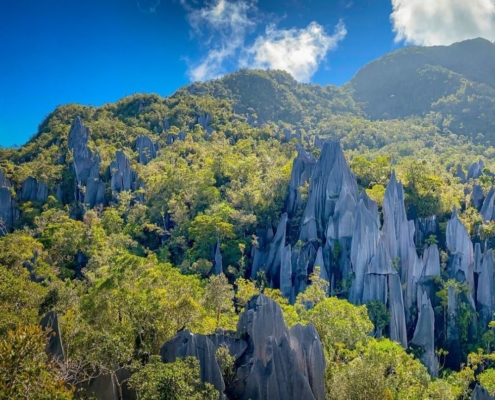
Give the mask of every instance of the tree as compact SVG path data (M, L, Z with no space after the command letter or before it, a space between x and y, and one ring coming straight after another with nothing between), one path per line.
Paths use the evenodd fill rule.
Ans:
M172 363L165 364L161 362L159 356L153 356L147 364L137 372L133 374L129 382L130 387L136 390L140 399L147 400L217 400L219 395L217 390L210 384L201 382L200 375L199 363L196 358L191 357L183 359L178 359Z
M69 400L73 398L71 390L67 388L66 383L59 378L55 365L49 361L49 358L45 351L47 339L47 333L42 331L40 327L31 325L21 325L17 329L9 331L6 337L0 340L0 398L7 399Z
M225 275L222 272L221 274L210 277L206 288L205 299L205 307L213 311L216 319L216 329L221 325L221 317L223 316L227 318L223 323L228 323L229 328L235 320L233 313L234 309L233 305L234 293L233 287L229 284Z

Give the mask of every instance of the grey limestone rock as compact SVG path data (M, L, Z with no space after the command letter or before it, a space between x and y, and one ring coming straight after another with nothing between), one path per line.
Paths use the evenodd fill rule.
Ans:
M314 158L306 152L302 146L298 144L297 146L298 154L293 163L288 195L285 207L286 211L290 217L294 216L297 211L302 204L301 194L299 188L309 181L316 162Z
M491 396L487 390L478 384L477 384L475 388L472 393L471 400L495 400L495 396Z
M335 206L340 196L342 190L346 188L349 194L355 199L358 195L357 182L348 165L341 147L338 142L326 142L323 147L320 157L314 168L311 178L307 204L302 219L300 238L303 242L317 240L322 238L327 226L329 218L334 214Z
M476 183L473 185L473 189L471 195L470 201L472 206L478 210L480 210L483 204L484 200L484 195L482 187Z
M113 376L109 374L101 374L87 382L76 386L84 390L87 397L92 399L99 400L119 400L119 396L118 392L117 385Z
M49 331L49 340L47 341L46 350L47 354L53 359L59 362L64 362L65 358L60 331L57 314L53 311L49 311L43 318L40 323L43 330Z
M290 340L290 347L294 350L296 361L301 372L308 381L315 399L324 399L326 394L325 388L324 377L322 373L326 367L324 351L318 334L314 326L311 324L304 326L297 324L289 330Z
M88 205L90 209L94 208L94 207L104 203L105 199L105 184L99 180L99 161L94 164L90 171L90 175L87 182L86 189L84 196L84 203Z
M456 170L454 174L454 176L460 179L461 183L465 183L467 180L466 174L465 173L460 164L457 164Z
M421 362L426 366L430 374L435 377L438 376L438 360L435 353L434 330L435 315L429 298L425 291L418 300L419 306L419 315L413 337L410 343L415 346L422 348L423 352L420 358Z
M389 296L390 328L389 326L391 340L393 340L401 344L405 349L407 346L407 331L406 327L404 305L401 281L398 274L388 274Z
M95 161L93 158L93 154L91 150L88 146L90 131L88 127L83 124L82 120L78 115L75 119L71 127L68 137L68 147L72 152L73 160L73 164L76 176L77 182L80 186L85 186L90 175L91 168L92 168Z
M435 243L426 247L423 254L422 261L423 267L421 275L422 278L428 278L440 275L441 271L440 259L440 255L438 247Z
M116 151L116 161L113 161L110 167L112 177L111 180L111 186L112 192L116 193L120 193L123 191L131 191L136 189L136 184L137 176L136 172L131 169L131 165L129 160L125 153L121 151Z
M438 218L434 216L423 218L414 218L415 226L415 242L417 246L422 243L432 235L438 236L440 232L440 228Z
M140 135L137 139L135 145L136 149L138 152L138 162L141 164L146 165L152 160L156 158L156 149L154 144L150 137L144 135Z
M494 219L495 219L495 211L494 207L495 193L495 188L493 187L492 187L485 198L482 206L480 212L484 221L490 221Z
M222 257L220 249L220 242L217 238L217 242L215 246L214 257L214 263L213 268L212 270L214 275L219 275L223 273L223 264Z
M47 185L43 182L38 182L34 177L28 177L22 185L20 193L20 199L23 201L45 202L48 196L48 189Z
M1 168L0 169L0 188L3 187L9 188L12 186L10 181L6 178Z
M187 330L180 332L163 346L160 352L162 362L168 363L173 362L178 358L184 358L190 356L197 358L200 365L200 375L202 381L210 383L218 390L222 393L225 389L223 378L215 356L216 348L212 341L206 336L193 334Z
M474 261L473 246L466 229L458 217L456 208L454 207L451 219L447 222L446 237L446 241L447 247L450 252L458 261L458 262L453 263L453 268L451 271L451 277L456 277L458 270L462 271L468 283L472 294L474 291L474 277L473 273L474 267Z
M489 323L493 318L493 314L495 309L494 273L495 273L494 265L495 263L493 250L488 248L483 256L479 271L477 295L477 305L479 316L479 323L483 328L487 328Z
M0 187L0 219L5 228L7 232L12 229L16 220L18 216L18 211L11 193L10 189L7 187ZM0 237L5 233L2 225L2 229L0 229Z
M364 287L365 276L367 272L369 263L375 255L380 237L380 233L376 217L367 209L363 200L360 200L356 210L354 231L352 241L350 258L354 275L354 279L351 288L349 299L350 302L357 305L362 304ZM342 279L348 279L344 275Z
M484 167L484 164L482 160L478 161L480 162L475 162L470 166L468 170L467 179L475 179L480 177L483 173L482 171Z
M285 298L290 298L292 294L293 289L292 272L292 249L290 244L285 246L282 252L281 260L280 275L280 289Z

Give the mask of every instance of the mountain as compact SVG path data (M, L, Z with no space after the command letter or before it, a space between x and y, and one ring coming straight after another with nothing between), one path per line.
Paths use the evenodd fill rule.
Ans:
M165 398L184 399L314 399L399 398L458 399L484 395L493 389L493 316L495 312L495 149L491 146L494 99L493 43L478 39L446 47L408 48L394 52L364 67L343 87L300 84L283 71L242 70L209 82L189 84L167 98L139 93L97 108L73 104L59 106L41 122L37 133L22 147L0 149L0 397L13 398L28 387L31 398L70 399L93 394L99 399ZM21 377L16 373L18 364L26 366ZM39 326L54 330L48 338Z
M390 53L370 63L358 71L347 85L353 92L353 98L372 119L385 119L404 118L415 115L423 117L432 113L440 126L445 127L458 134L463 134L475 140L480 133L487 140L493 142L493 133L495 126L495 44L487 40L479 38L458 43L448 46L422 47L410 47Z

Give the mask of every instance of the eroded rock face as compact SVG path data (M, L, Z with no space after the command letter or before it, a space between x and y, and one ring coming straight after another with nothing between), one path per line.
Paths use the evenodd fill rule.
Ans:
M111 186L112 192L116 193L120 193L124 191L131 191L136 190L136 186L137 176L136 172L131 169L131 165L129 160L125 153L121 151L116 151L116 161L113 161L110 167L111 172L112 176L111 181Z
M201 335L196 335L186 330L179 333L162 347L160 353L162 361L166 363L173 362L178 358L183 358L191 356L198 359L200 366L200 372L201 380L212 384L215 388L221 392L225 390L223 378L215 356L216 348L212 341L208 337Z
M95 162L92 152L88 146L90 134L90 129L84 125L82 119L78 116L74 121L71 127L68 137L68 148L72 151L73 161L73 166L75 171L77 182L80 186L86 186L92 168Z
M309 182L313 170L316 163L316 160L304 150L302 146L298 144L297 147L298 154L294 161L289 186L289 190L285 208L288 215L291 217L295 215L297 211L302 205L302 200L299 188Z
M43 182L38 182L34 177L28 177L22 185L20 193L20 200L24 201L45 202L48 196L48 189L47 185Z
M0 237L9 232L13 229L15 223L19 217L19 211L16 204L11 191L12 185L10 181L5 177L2 170L0 168Z
M460 164L457 164L456 171L454 174L454 176L459 178L461 182L461 183L465 183L467 180L466 174L465 173Z
M494 207L495 195L495 188L492 187L485 198L482 206L480 212L482 216L484 221L490 221L495 219L495 211Z
M473 246L466 229L458 217L456 208L454 208L451 219L447 222L446 237L446 241L447 247L453 258L451 264L451 268L450 275L454 278L458 275L458 271L460 271L464 274L465 278L468 283L472 294L474 291L474 274L473 276L474 262Z
M438 374L438 360L435 353L434 330L434 326L435 318L433 308L426 292L424 292L418 302L420 305L418 319L412 340L411 339L411 344L422 349L422 354L420 358L421 362L426 366L430 374L436 377Z
M495 396L491 396L487 390L481 386L477 384L472 394L471 400L495 400Z
M152 160L156 158L156 149L152 139L145 135L141 135L137 138L135 146L138 153L138 162L141 164L146 165Z
M495 261L493 251L492 249L487 249L482 259L479 269L479 273L477 295L477 309L479 316L479 323L485 330L488 326L488 323L493 319L493 315L495 311L495 296L494 285Z
M483 173L484 163L482 160L478 160L480 161L474 163L470 166L468 170L467 179L474 179L479 178Z
M220 249L220 242L217 238L217 242L215 246L214 258L213 273L215 275L219 275L223 273L223 264L222 257Z
M484 200L484 194L481 186L475 183L473 186L473 188L470 201L472 206L478 210L480 210L483 204Z
M355 178L346 162L344 154L339 143L335 142L326 142L323 147L320 157L314 168L311 178L307 204L302 219L301 230L299 239L304 242L317 240L323 238L326 231L329 218L333 217L337 201L341 195L342 190L345 189L355 200L358 195L357 183Z
M93 165L90 172L90 175L87 182L86 190L84 194L84 203L87 204L90 209L94 208L94 207L104 203L105 199L105 184L100 181L99 172L99 159L98 162Z
M49 339L46 346L46 351L51 358L59 362L64 362L65 358L59 326L57 314L53 311L49 311L43 318L40 323L41 327L46 331L49 332Z

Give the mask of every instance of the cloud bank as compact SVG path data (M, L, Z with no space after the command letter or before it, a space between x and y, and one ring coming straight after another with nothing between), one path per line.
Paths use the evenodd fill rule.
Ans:
M339 42L345 38L347 32L344 24L341 20L336 27L333 35L328 35L322 26L315 22L311 23L304 29L277 30L273 24L266 29L266 34L257 38L254 44L246 50L247 58L242 61L241 66L259 68L281 69L287 71L298 81L306 82L310 80L329 51L336 49Z
M278 29L275 24L271 23L265 28L265 33L251 40L250 36L266 19L257 8L256 0L207 0L203 7L197 9L186 0L180 0L187 12L188 19L194 37L200 39L207 50L205 56L198 62L189 65L188 76L193 81L202 81L219 77L227 72L227 66L250 68L262 68L281 69L290 73L299 81L309 81L326 57L329 51L336 49L339 41L343 40L347 32L344 24L341 20L335 28L333 34L328 34L322 26L315 22L310 23L305 29Z
M403 42L411 44L431 46L432 45L447 45L464 40L479 37L483 37L490 40L495 40L495 2L491 0L392 0L393 11L391 17L396 42Z

